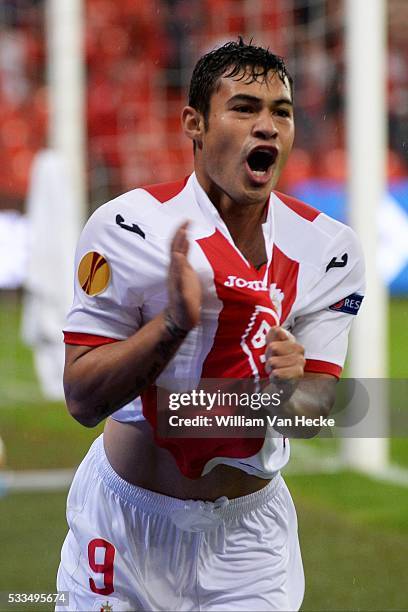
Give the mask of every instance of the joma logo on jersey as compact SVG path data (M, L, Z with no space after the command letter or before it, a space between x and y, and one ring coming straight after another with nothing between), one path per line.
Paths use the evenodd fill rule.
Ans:
M224 283L225 287L231 287L246 288L255 291L269 291L270 298L280 318L282 313L282 303L284 299L284 293L277 287L276 283L272 283L269 287L264 280L254 280L248 281L239 277L230 275Z
M224 283L225 287L230 287L247 288L256 291L267 291L268 288L265 282L261 280L254 280L248 281L239 277L233 276L230 275Z

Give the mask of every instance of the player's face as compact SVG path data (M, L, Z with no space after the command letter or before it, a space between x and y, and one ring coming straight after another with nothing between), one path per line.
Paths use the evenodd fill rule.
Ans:
M275 187L293 145L294 133L294 124L293 109L289 83L281 80L277 74L271 72L267 79L251 82L229 78L221 78L218 90L212 95L208 120L208 129L203 131L196 153L196 169L199 180L206 191L214 196L217 191L236 202L244 204L265 202L271 190Z

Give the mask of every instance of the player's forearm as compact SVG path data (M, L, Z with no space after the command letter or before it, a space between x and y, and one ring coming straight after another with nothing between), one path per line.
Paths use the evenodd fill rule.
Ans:
M101 346L91 350L71 361L67 360L64 377L64 385L67 405L71 415L84 425L92 427L127 403L139 396L149 385L153 383L175 354L183 341L183 334L179 333L166 322L164 314L160 314L128 339L111 344Z
M310 426L312 427L296 426L296 417L304 417L314 419L324 418L329 415L335 401L335 392L337 380L333 377L314 377L310 376L297 380L284 381L272 383L268 387L268 391L271 393L281 392L281 402L274 413L283 418L288 417L293 426L286 428L280 432L285 435L293 437L310 437L315 435L320 431L320 427Z
M282 405L285 414L292 417L297 416L304 416L313 418L321 416L326 417L330 412L335 400L335 392L336 380L334 377L326 378L319 378L307 377L300 380L287 402Z

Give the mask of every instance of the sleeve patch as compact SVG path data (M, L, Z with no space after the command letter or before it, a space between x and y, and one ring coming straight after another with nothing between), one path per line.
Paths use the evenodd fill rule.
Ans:
M364 297L364 296L354 293L341 300L329 307L333 311L346 313L352 315L357 315Z
M95 296L101 294L109 286L111 275L110 267L106 259L99 253L92 251L83 256L78 267L78 281L83 291L90 296Z

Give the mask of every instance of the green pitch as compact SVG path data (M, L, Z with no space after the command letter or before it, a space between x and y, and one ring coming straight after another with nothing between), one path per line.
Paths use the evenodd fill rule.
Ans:
M366 477L346 472L336 474L290 475L286 477L297 507L307 585L303 610L406 610L408 599L405 577L408 552L408 489L374 481ZM15 469L70 467L76 466L101 429L85 429L68 417L63 404L43 402L34 376L31 352L18 341L19 307L15 297L0 300L0 434L5 442L7 451L7 467ZM0 591L28 592L54 592L54 579L58 563L60 547L65 536L65 492L57 493L18 493L0 498L0 531L1 553ZM408 378L408 301L394 299L390 304L390 360L391 376ZM408 468L408 449L405 439L391 441L391 459ZM315 440L309 442L324 455L332 450L331 440ZM39 609L53 609L42 605Z

